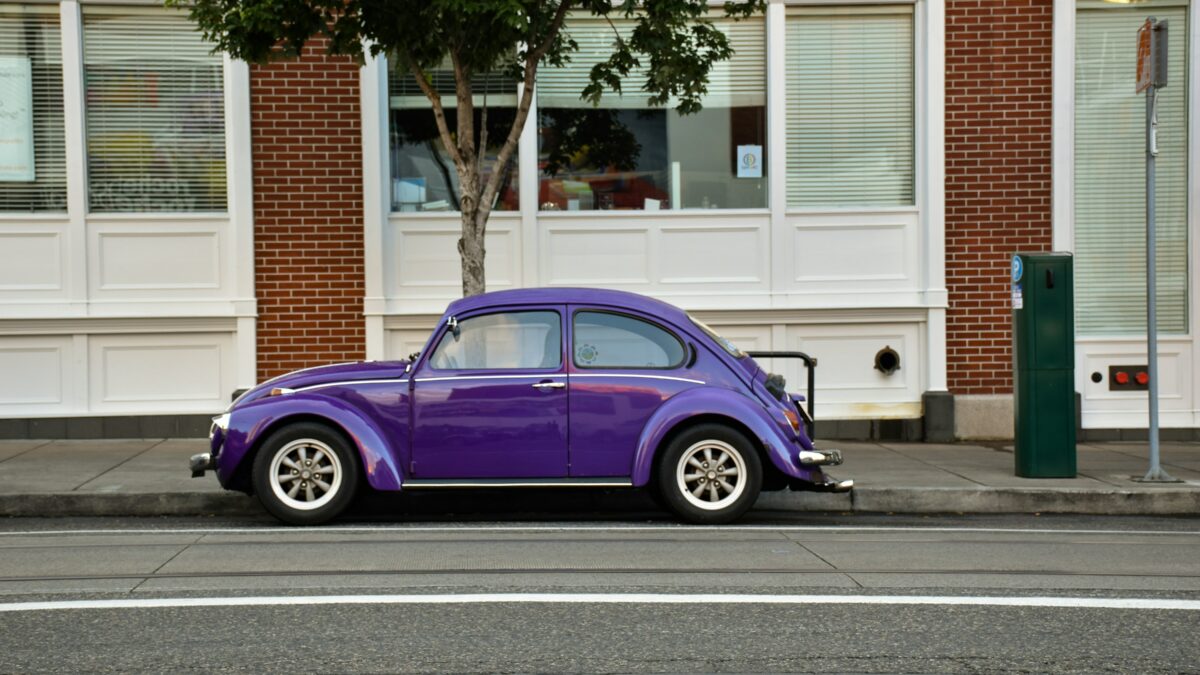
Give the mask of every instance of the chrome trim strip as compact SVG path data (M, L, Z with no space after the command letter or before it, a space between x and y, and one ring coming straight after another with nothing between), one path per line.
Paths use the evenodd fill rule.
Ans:
M544 479L508 479L483 478L479 479L408 479L403 481L401 489L481 488L572 487L612 487L623 488L632 487L632 481L628 479L612 478L589 478L567 479L550 478Z
M573 378L578 377L615 377L664 380L673 381L677 381L705 385L705 381L679 377L656 375L630 374L620 373L570 373L569 377Z
M477 375L473 376L441 377L415 378L415 382L449 381L454 380L504 379L549 379L559 377L566 377L566 373L547 373L543 374L509 375Z
M338 386L343 386L359 384L399 383L405 383L409 379L386 378L388 379L354 380L333 382L316 384L298 388L291 391L294 393L308 391L316 389Z

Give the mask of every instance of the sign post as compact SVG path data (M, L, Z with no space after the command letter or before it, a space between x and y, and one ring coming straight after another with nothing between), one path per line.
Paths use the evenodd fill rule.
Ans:
M1157 114L1159 89L1167 84L1167 50L1168 22L1149 17L1139 29L1137 43L1137 93L1146 92L1146 173L1147 319L1149 426L1148 431L1150 455L1149 472L1140 480L1144 482L1178 482L1163 470L1160 463L1156 286L1156 198Z

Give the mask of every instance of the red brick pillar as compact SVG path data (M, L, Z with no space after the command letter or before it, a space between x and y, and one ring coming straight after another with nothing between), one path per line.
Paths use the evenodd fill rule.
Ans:
M350 59L327 57L323 43L307 47L302 57L251 68L251 111L254 188L258 372L259 381L296 368L365 358L365 337L362 305L364 294L363 202L359 68Z
M1008 394L1012 392L1010 259L1014 252L1049 250L1051 243L1052 3L1048 0L946 0L946 96L945 125L946 273L950 307L947 315L948 385L954 394Z

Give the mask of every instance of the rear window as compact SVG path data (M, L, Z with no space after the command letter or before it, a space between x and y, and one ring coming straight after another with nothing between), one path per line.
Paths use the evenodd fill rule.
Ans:
M729 340L719 335L711 328L702 322L689 315L689 319L699 328L716 342L728 353L732 356L739 359L747 355Z
M579 311L574 316L573 347L574 363L581 368L623 368L627 369L650 368L661 369L678 367L685 359L686 352L683 343L668 331L652 323L628 316L601 312Z

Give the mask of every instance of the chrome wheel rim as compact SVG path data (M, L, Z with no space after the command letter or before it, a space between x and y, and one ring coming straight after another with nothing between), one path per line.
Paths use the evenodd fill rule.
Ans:
M703 510L720 510L734 504L745 490L746 476L746 463L740 452L728 443L714 439L707 439L690 446L682 455L676 469L677 488L688 503Z
M344 474L339 458L329 445L316 439L307 438L290 441L276 452L269 469L270 486L275 496L289 508L306 511L317 509L331 501L340 490Z

